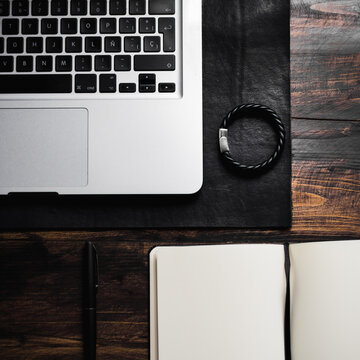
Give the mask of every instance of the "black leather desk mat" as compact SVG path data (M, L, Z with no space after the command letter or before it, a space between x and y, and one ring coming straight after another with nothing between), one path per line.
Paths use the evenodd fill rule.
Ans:
M144 197L140 196L77 196L65 197L49 196L1 197L0 202L0 229L101 228L133 228L215 227L282 228L291 226L291 154L290 121L289 58L289 0L204 0L203 7L204 107L204 187L199 193L191 196ZM241 178L223 166L218 150L218 129L223 116L236 105L250 102L262 103L274 109L281 117L287 129L287 140L285 150L276 166L269 172L257 178ZM237 153L241 159L249 161L260 160L266 155L270 155L276 142L266 123L249 119L235 124L231 130L232 153Z

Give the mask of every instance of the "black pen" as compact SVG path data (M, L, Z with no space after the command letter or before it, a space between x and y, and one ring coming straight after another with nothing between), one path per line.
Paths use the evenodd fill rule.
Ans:
M84 249L84 262L83 285L83 325L84 347L85 360L96 360L96 297L98 286L98 264L96 248L92 242L87 242Z

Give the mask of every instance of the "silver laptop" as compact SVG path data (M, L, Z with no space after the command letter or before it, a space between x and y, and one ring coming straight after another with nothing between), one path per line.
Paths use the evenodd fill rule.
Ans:
M201 0L107 0L8 1L0 0L0 194L32 192L54 192L60 194L189 194L197 192L202 187L202 69Z

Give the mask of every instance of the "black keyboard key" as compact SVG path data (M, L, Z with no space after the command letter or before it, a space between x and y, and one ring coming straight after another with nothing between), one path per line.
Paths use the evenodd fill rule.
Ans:
M2 34L5 35L15 35L19 34L19 20L17 19L4 19L2 22Z
M136 55L134 58L134 67L135 71L174 71L176 66L175 63L175 55Z
M175 14L175 0L149 0L149 14L154 15L160 15Z
M139 21L139 32L142 33L155 33L155 18L140 18Z
M26 40L26 52L29 53L42 53L43 51L43 38L39 37L28 37Z
M13 37L9 37L7 40L7 53L22 53L24 49L24 40L23 38Z
M71 0L71 15L87 15L87 0Z
M12 15L15 16L28 16L29 14L29 1L27 0L13 0L12 5Z
M141 38L136 36L132 37L125 37L124 42L124 48L125 52L140 52L141 50Z
M166 52L174 52L175 50L175 18L159 18L158 31L163 34L163 51Z
M33 0L32 3L32 15L35 16L47 16L49 12L49 4L47 0Z
M140 85L139 88L139 92L142 93L154 93L156 90L156 85Z
M139 83L142 85L155 85L156 83L156 75L154 74L140 74L139 77Z
M59 75L52 75L4 75L0 76L0 93L16 94L23 93L71 93L72 89L72 76L67 74Z
M112 60L110 55L97 55L99 56L95 56L95 71L111 71L111 65Z
M16 71L19 72L31 72L33 69L33 57L31 56L18 56L16 60Z
M4 51L4 38L0 38L0 53L3 53Z
M110 14L113 15L125 15L126 13L126 0L110 0Z
M95 34L97 31L97 19L93 18L85 18L80 20L80 32L83 34Z
M140 74L139 77L139 92L142 93L152 93L156 91L156 75L154 74Z
M58 32L58 20L54 18L50 18L52 19L42 19L41 24L41 33L44 34L57 34Z
M100 37L86 37L85 40L85 51L91 53L101 52L102 48L102 38Z
M93 15L106 15L107 11L107 1L101 0L91 0L90 3L90 14Z
M100 32L106 34L112 34L116 33L116 19L114 18L102 18L104 19L100 19Z
M68 1L66 0L51 0L51 14L54 16L63 16L68 14Z
M0 3L0 17L3 16L9 16L10 12L10 1L1 0Z
M63 46L62 42L63 38L61 37L50 37L46 38L46 52L49 53L61 53L63 50Z
M129 13L132 15L144 15L146 9L145 0L129 0Z
M76 56L75 59L75 70L78 71L91 71L92 69L92 57L90 56Z
M105 37L105 52L120 52L121 50L121 37Z
M87 75L80 74L82 75L76 75L75 78L75 92L78 93L95 93L97 88L96 80L96 75L90 74L85 74Z
M36 71L39 72L51 72L53 67L53 61L51 56L37 56L36 59Z
M0 56L0 73L7 72L11 72L13 71L14 63L14 58L11 56ZM1 87L1 82L0 85Z
M61 19L61 33L64 34L76 34L77 32L77 19L73 18L63 18L65 19Z
M68 53L78 53L82 52L82 37L67 37L65 40L65 51Z
M152 37L147 36L145 37L144 38L144 51L147 52L160 52L160 37L156 36L152 36Z
M55 70L58 72L68 72L72 71L72 57L70 56L56 56L55 63Z
M28 35L32 34L37 34L39 30L39 24L37 19L23 19L22 22L22 34Z
M136 31L136 19L134 18L121 18L119 24L119 29L120 33L135 33Z
M99 80L100 78L100 92L105 93L112 93L116 92L116 75L114 74L101 74Z
M176 87L175 83L159 83L159 92L162 93L174 93L176 91Z
M131 69L131 56L129 55L118 55L114 57L114 67L115 71L130 71Z
M136 84L134 83L120 83L119 88L119 92L122 93L135 93L136 91Z

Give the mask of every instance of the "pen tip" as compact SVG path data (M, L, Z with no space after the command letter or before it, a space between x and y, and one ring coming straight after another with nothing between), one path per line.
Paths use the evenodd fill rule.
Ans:
M92 242L91 241L87 241L84 246L85 249L89 249L93 247L94 246Z

